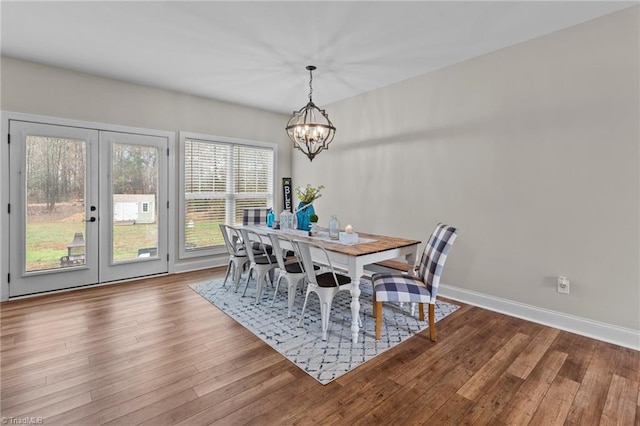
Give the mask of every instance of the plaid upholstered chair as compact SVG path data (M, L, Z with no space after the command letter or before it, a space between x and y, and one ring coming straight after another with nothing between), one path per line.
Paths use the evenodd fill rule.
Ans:
M385 273L374 274L372 278L373 292L373 313L376 319L376 339L380 339L383 316L382 311L382 302L396 302L419 303L419 319L424 322L424 303L429 304L429 327L431 341L436 342L435 321L435 303L440 279L447 256L457 236L456 228L443 224L438 224L425 247L418 270L418 276L412 276L403 274Z
M273 209L267 208L249 208L243 210L243 226L252 225L267 225L267 214ZM258 242L254 242L252 245L253 251L260 251L262 248ZM272 253L272 248L270 244L264 245L270 254Z
M266 208L249 208L243 210L243 225L267 225L267 218L268 212L272 209Z

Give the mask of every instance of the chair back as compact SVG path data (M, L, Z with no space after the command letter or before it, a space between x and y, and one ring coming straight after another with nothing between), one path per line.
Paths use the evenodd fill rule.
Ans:
M291 249L302 271L304 271L304 268L302 264L300 259L299 250L296 243L290 238L284 235L278 235L272 232L268 234L270 239L273 253L276 258L278 263L278 267L282 270L286 270L285 263L285 258L283 254L283 250L280 244L280 239L288 241L292 248Z
M439 223L430 237L423 253L418 271L418 276L426 285L431 295L431 300L435 301L443 268L448 254L457 236L457 229L447 225Z
M219 225L228 253L231 255L238 256L247 256L243 251L242 253L242 245L237 243L241 241L241 239L237 229L230 226L223 224Z
M285 270L285 262L282 249L280 245L279 237L274 233L270 232L268 235L270 239L273 250L272 251L276 258L280 270Z
M313 265L313 261L311 255L309 244L301 241L296 241L297 246L301 261L307 277L308 282L314 285L318 285Z
M246 251L251 262L256 263L256 257L265 255L267 259L271 258L269 255L265 245L260 235L253 231L242 228L243 229L239 229L240 233L241 233L245 251ZM259 243L259 248L256 254L256 248L252 245L252 241L255 241ZM268 263L271 263L270 259Z
M314 267L314 263L311 254L311 247L319 250L324 253L325 260L321 260L320 263L328 266L332 275L336 287L340 287L340 284L330 260L329 254L327 252L323 247L311 242L297 240L296 242L303 267L309 282L310 283L318 286L318 284Z
M251 208L243 210L243 225L252 225L267 224L267 215L271 209L267 208Z

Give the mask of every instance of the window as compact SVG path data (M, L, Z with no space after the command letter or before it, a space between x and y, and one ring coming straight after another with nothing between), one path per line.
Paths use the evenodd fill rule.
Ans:
M220 223L235 225L241 224L243 209L254 207L272 207L274 195L275 145L234 140L181 133L181 143L183 150L182 178L183 182L184 200L181 217L183 252L188 257L189 253L205 254L201 250L213 249L224 246L224 242L219 227Z
M145 202L143 203L142 204L142 210L145 214L146 213L149 211L149 204Z

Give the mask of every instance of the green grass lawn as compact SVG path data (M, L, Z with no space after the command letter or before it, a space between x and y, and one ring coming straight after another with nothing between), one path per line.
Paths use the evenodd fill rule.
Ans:
M41 222L28 224L27 228L26 243L27 271L33 271L60 267L60 258L67 255L67 245L73 240L75 232L82 232L86 239L83 225L76 222L56 222L50 223ZM138 248L157 247L156 224L114 225L114 260L119 261L138 258ZM186 229L186 242L188 247L199 248L225 244L219 229L219 222L213 221L200 220L194 222L194 226ZM100 247L106 249L106 243L101 243ZM95 223L89 226L97 226Z
M187 247L200 248L220 245L224 245L224 241L219 226L220 222L211 220L198 220L193 222L193 227L187 226L185 234L185 240Z
M31 223L27 225L26 246L26 266L27 271L55 268L60 266L60 257L67 255L67 246L73 239L75 232L83 232L82 224L74 223Z

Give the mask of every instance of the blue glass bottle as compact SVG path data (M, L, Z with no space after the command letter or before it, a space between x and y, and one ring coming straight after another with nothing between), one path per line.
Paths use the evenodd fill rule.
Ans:
M267 227L272 227L275 219L275 214L274 214L272 209L269 209L269 210L267 214Z

